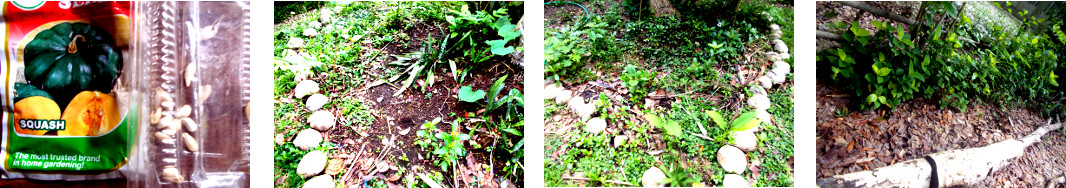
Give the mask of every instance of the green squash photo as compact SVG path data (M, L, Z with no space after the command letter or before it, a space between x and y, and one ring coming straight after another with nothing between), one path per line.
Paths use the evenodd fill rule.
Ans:
M69 23L46 24L41 27L51 26L51 28L43 29L33 37L25 40L30 40L24 48L25 77L28 83L49 93L54 97L61 108L65 108L71 99L81 91L98 91L109 94L122 70L122 55L120 49L115 46L115 41L111 35L102 28L83 23Z

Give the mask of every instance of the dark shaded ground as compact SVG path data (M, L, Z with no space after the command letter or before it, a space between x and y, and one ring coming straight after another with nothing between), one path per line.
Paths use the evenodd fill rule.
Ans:
M981 104L974 104L963 113L953 109L943 109L934 101L926 99L916 99L903 103L888 111L883 110L851 111L859 109L852 100L854 97L832 87L818 84L817 136L818 178L873 169L912 159L920 158L929 154L949 150L981 147L1004 140L1022 137L1046 123L1044 118L1029 110ZM1044 136L1043 141L1026 149L1026 154L1010 165L998 171L976 187L1031 187L1044 186L1047 179L1062 175L1062 169L1066 164L1061 157L1066 155L1066 151L1061 146L1066 143L1066 137L1059 129Z

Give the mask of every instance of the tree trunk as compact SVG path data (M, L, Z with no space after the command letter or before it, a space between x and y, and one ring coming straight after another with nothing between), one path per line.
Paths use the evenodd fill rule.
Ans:
M920 159L914 159L898 163L894 165L878 168L873 170L857 172L820 179L816 183L821 187L945 187L974 185L984 178L1001 169L1025 152L1025 148L1040 140L1041 137L1050 131L1062 127L1061 123L1047 125L1040 128L1020 139L1011 139L995 143L984 147L946 151L932 154Z
M649 3L654 12L656 17L660 17L668 15L671 16L678 16L678 12L677 11L668 0L650 0Z

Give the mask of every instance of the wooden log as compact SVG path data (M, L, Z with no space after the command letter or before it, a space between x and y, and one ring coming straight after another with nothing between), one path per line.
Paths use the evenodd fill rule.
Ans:
M916 22L915 20L899 15L894 14L877 8L869 5L865 3L857 1L838 1L838 3L856 8L878 16L890 19L910 25L914 25Z
M1026 148L1036 142L1049 131L1061 128L1061 123L1046 125L1020 139L1009 139L986 146L977 148L961 149L935 153L919 159L913 159L888 166L866 171L862 171L819 179L816 184L821 187L938 187L971 186L1009 164L1015 158L1024 154Z

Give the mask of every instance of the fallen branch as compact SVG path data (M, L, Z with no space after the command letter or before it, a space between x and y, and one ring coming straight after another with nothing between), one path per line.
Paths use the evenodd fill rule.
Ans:
M865 3L857 1L838 1L838 3L862 10L875 15L910 25L915 25L916 21L912 19L885 11L869 5Z
M923 158L910 160L872 170L857 172L820 179L816 183L821 187L938 187L969 186L977 183L981 180L1009 164L1015 158L1024 154L1026 148L1036 142L1049 131L1058 129L1062 127L1062 123L1050 124L1050 119L1048 124L1039 128L1021 139L1011 139L998 142L984 147L953 150L931 154Z
M616 184L620 185L633 186L635 185L628 183L619 181L611 180L603 180L603 182L608 183ZM592 181L588 178L572 177L565 177L565 176L561 178L567 180L575 180L588 181Z

